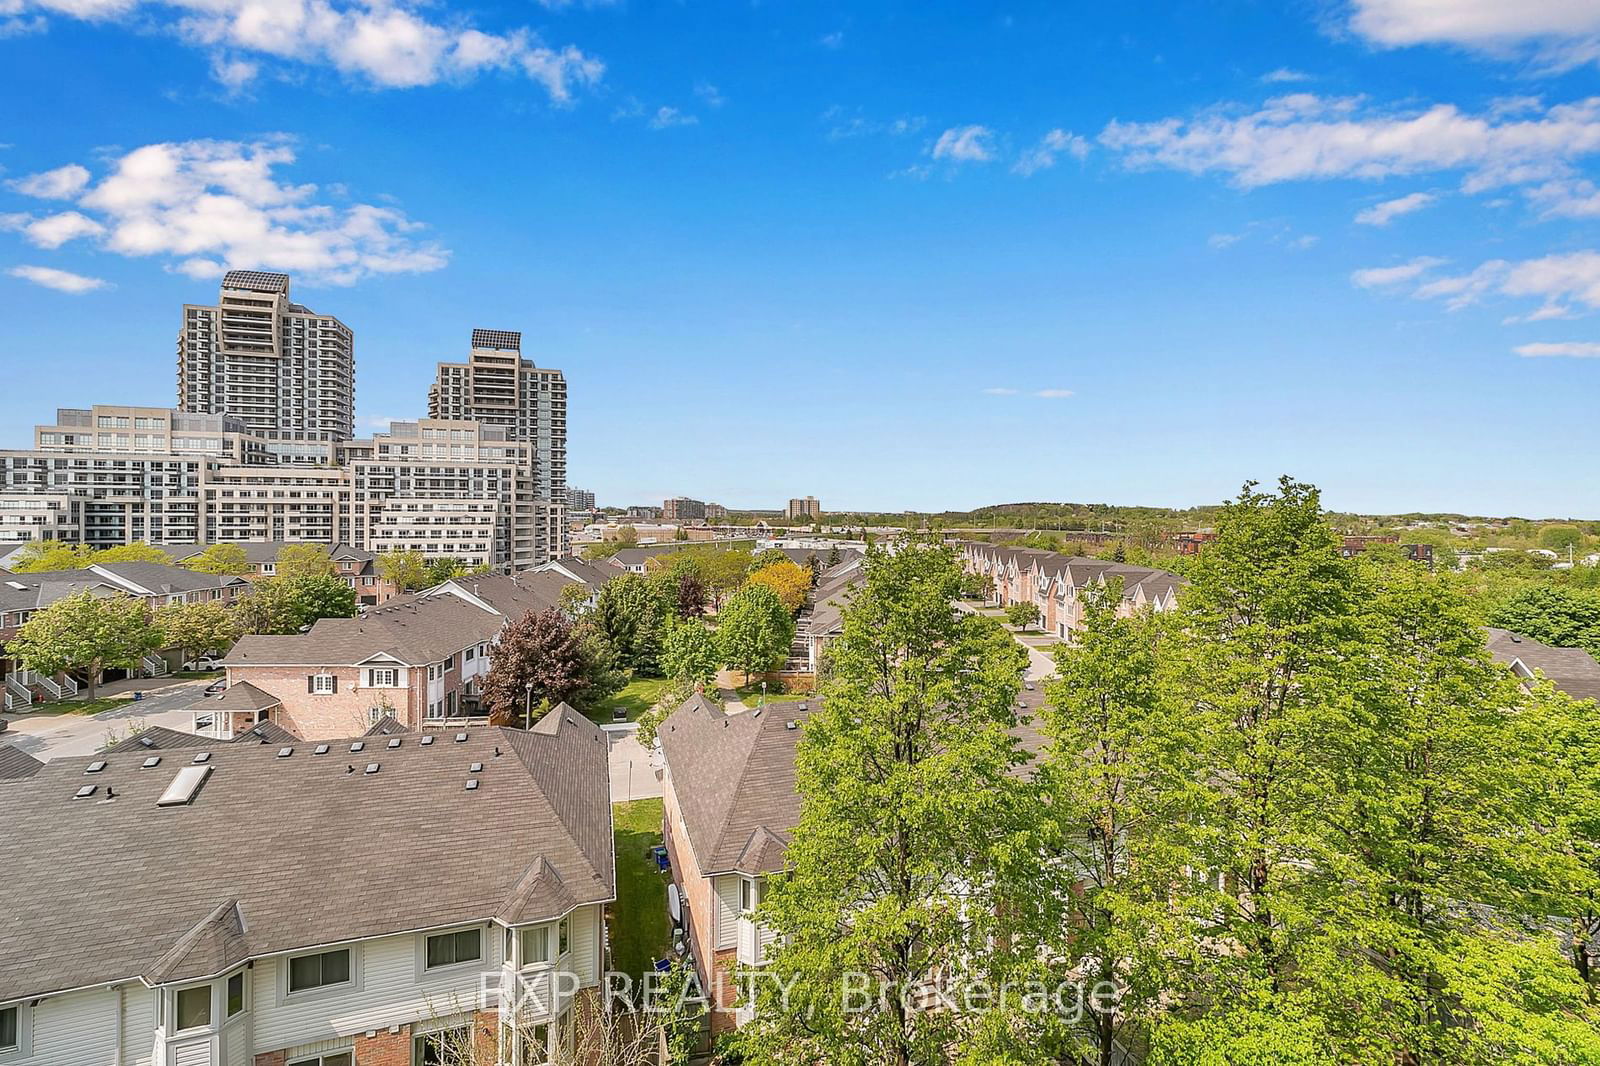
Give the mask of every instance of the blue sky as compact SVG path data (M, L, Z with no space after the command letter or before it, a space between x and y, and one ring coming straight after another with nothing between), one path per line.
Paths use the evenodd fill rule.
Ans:
M361 430L423 413L434 362L464 357L471 327L522 329L526 354L569 377L571 480L617 505L681 493L747 507L815 493L827 508L937 509L1039 499L1190 506L1285 471L1319 483L1335 508L1599 517L1600 277L1600 5L1563 0L1370 0L1325 4L1010 5L400 0L0 0L0 353L0 444L22 447L59 404L174 402L173 343L182 301L209 302L223 266L287 269L297 298L356 330Z

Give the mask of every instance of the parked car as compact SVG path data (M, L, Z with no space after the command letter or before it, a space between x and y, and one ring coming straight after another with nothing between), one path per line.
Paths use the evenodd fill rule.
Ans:
M226 678L220 678L208 685L204 691L204 696L209 696L222 693L227 687L227 682Z
M211 656L207 655L185 664L184 668L186 671L207 672L220 668L219 661Z

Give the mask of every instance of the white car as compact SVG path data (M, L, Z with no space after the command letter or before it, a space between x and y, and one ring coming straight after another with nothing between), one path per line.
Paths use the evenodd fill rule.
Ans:
M185 665L185 671L209 671L221 669L219 661L210 656L203 656L198 659Z

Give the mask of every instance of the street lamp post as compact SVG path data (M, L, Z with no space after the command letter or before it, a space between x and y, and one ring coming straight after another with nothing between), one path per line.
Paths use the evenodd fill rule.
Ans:
M525 683L525 729L531 729L531 700L533 688L534 687L532 681Z

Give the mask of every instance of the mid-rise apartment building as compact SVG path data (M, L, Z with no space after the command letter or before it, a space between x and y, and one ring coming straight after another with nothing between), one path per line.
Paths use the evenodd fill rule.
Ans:
M592 511L596 509L596 496L593 491L570 487L566 491L566 503L569 511Z
M371 552L410 549L503 569L525 569L560 555L564 537L559 506L536 494L526 465L527 443L510 439L505 427L431 419L392 423L390 432L365 440L320 444L322 463L276 462L271 443L226 415L194 415L168 409L96 406L58 411L55 425L37 427L33 450L0 450L0 546L47 538L105 548L138 540L167 545L269 541L341 542Z
M787 502L786 515L789 520L793 520L809 518L814 519L821 517L820 503L813 495L801 498L792 498Z
M177 339L177 405L184 412L232 415L274 446L285 461L318 462L316 443L346 440L354 436L354 344L352 331L339 320L290 301L288 275L255 271L228 271L223 279L217 305L184 305L183 324Z
M661 510L661 518L665 521L685 521L706 518L707 506L705 502L685 497L677 497L664 500Z

